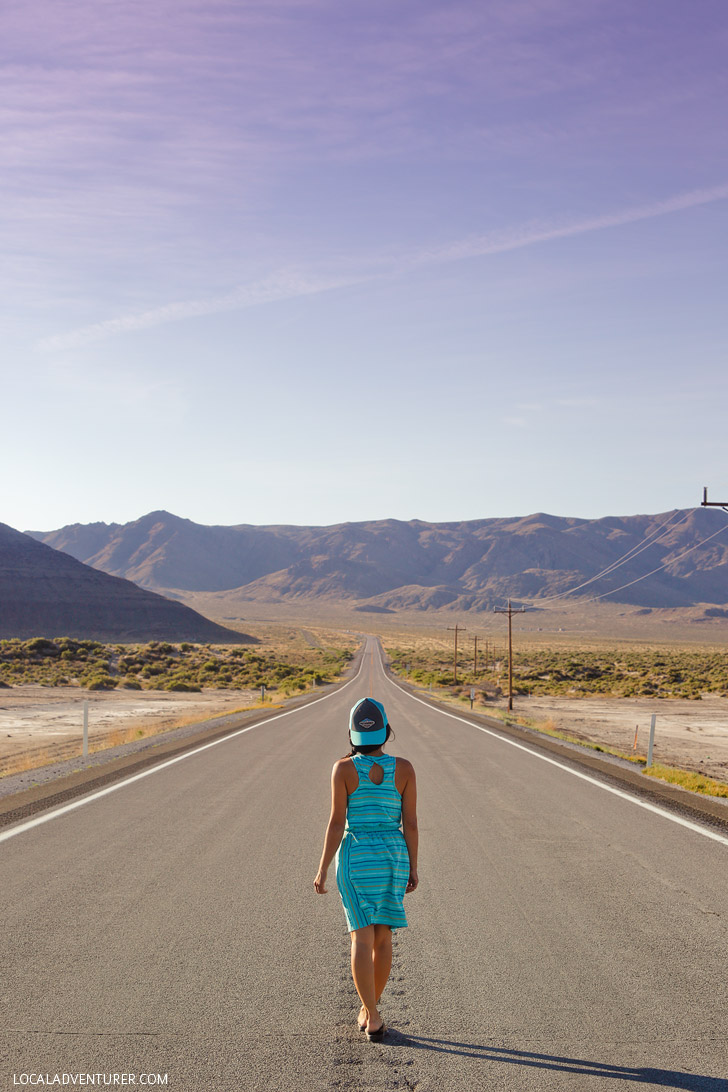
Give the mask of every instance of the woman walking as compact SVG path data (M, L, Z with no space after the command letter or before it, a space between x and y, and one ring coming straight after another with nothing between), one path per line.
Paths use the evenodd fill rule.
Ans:
M381 1040L387 1030L377 1007L390 974L392 957L392 929L407 926L402 896L418 886L417 861L418 839L415 772L409 760L383 754L383 746L392 734L383 705L371 698L363 698L352 708L349 722L350 754L335 763L332 773L332 803L319 870L313 885L317 893L325 895L327 871L336 854L336 877L351 938L351 965L353 981L362 1004L357 1023L370 1041Z

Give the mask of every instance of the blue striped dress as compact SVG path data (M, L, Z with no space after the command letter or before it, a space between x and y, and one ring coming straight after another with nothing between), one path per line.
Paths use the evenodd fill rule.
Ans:
M352 758L358 774L358 786L348 797L345 833L336 856L336 877L349 932L376 923L387 924L394 928L407 926L403 899L409 876L409 856L401 825L401 796L395 785L396 758L388 755L372 756L356 754ZM382 783L377 785L369 779L369 773L375 762L385 771Z

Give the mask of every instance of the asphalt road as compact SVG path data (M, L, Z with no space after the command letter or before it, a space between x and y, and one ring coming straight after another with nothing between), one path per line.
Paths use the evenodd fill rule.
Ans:
M728 845L590 783L555 764L417 702L385 677L371 641L356 679L335 694L195 753L0 842L2 941L0 1088L17 1088L27 1075L132 1074L138 1088L143 1074L166 1074L167 1089L260 1092L524 1090L682 1089L727 1092ZM419 777L421 837L420 888L405 899L411 927L396 934L393 978L381 1006L392 1032L383 1044L368 1044L356 1029L357 1004L348 969L348 937L333 877L329 895L316 897L312 887L328 813L330 764L345 752L348 709L367 692L384 701L397 737L389 750L412 759Z

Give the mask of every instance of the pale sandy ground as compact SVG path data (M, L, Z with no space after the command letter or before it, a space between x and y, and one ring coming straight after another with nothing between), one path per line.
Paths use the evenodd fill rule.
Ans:
M0 691L0 761L31 748L50 746L76 739L83 740L83 702L89 702L89 745L102 736L107 736L119 729L151 729L155 732L248 706L260 699L259 691L243 690L211 690L198 693L173 693L158 691L130 691L89 692L83 688L20 686Z
M698 771L728 783L728 698L706 697L698 701L679 700L580 698L560 698L534 697L514 699L514 714L538 721L552 720L555 728L632 753L636 726L638 730L637 753L647 753L651 714L657 714L655 737L654 761Z

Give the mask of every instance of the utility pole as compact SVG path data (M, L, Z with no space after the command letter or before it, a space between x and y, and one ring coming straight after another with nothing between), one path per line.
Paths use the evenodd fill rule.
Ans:
M704 487L703 494L703 499L700 506L707 507L718 507L728 512L728 502L709 502L707 498L707 487Z
M508 615L508 666L509 682L508 705L508 710L512 712L513 706L513 684L512 661L512 615L515 613L525 613L526 607L514 608L511 605L511 601L509 598L507 608L494 608L494 613L504 613Z
M465 631L465 627L456 624L455 627L448 627L448 631L454 631L455 636L454 643L454 685L457 685L457 662L458 640L458 631Z

